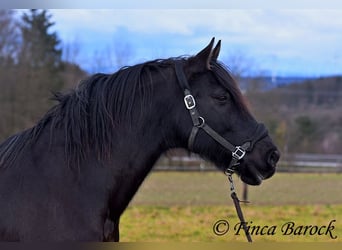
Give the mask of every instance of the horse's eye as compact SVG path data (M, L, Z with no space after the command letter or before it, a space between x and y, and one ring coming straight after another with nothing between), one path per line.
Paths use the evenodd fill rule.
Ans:
M226 95L213 95L212 97L216 100L221 104L223 104L227 102L228 98L228 96Z

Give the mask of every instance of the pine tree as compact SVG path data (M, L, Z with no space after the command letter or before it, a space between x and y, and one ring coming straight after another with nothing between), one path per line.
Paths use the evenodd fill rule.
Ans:
M24 63L27 67L28 66L32 69L47 69L52 73L56 72L60 70L62 65L62 51L59 47L60 45L60 41L57 36L56 32L49 33L49 29L53 27L55 23L51 21L52 15L48 14L46 10L40 11L33 9L28 13L24 13L22 17L22 22L20 26L22 34L22 48L19 59L20 63Z
M57 92L61 90L63 86L62 73L63 75L63 65L61 43L56 32L51 31L56 23L51 21L52 15L45 10L38 10L32 9L22 15L21 21L19 25L21 33L21 47L18 58L18 71L20 75L17 80L23 81L18 93L20 100L17 101L21 106L20 112L28 125L33 124L51 107L52 103L50 99L52 92Z

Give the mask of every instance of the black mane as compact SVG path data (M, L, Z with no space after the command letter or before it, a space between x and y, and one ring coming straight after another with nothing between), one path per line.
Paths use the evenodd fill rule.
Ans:
M59 103L51 108L39 122L33 127L9 138L0 145L0 167L12 165L19 156L21 151L26 147L35 142L45 127L49 125L52 131L57 128L64 129L66 143L65 144L66 158L69 165L74 164L78 166L90 148L94 149L98 159L108 159L113 145L112 139L115 132L115 127L123 123L128 126L132 126L132 115L133 107L139 98L140 113L141 119L149 106L153 84L152 71L159 71L163 68L173 65L175 60L185 60L181 58L170 58L172 59L156 60L147 62L133 66L123 68L113 74L95 74L82 81L75 89L66 94L56 93L53 98Z
M153 78L152 73L156 71L162 73L162 68L173 67L175 60L186 60L186 58L179 57L167 59L150 61L133 66L123 68L113 74L96 74L84 80L73 90L65 94L58 93L54 95L54 99L59 102L48 111L42 119L32 128L15 135L9 138L0 145L0 167L13 165L23 149L36 141L46 126L50 126L51 134L56 129L63 129L65 136L65 143L66 161L69 166L79 166L81 162L86 156L90 149L92 149L98 160L110 159L113 146L113 140L116 127L121 124L128 126L132 126L132 115L133 107L140 106L140 119L148 112L148 108L150 104L153 85ZM227 69L221 64L217 62L212 62L212 70L222 84L229 90L233 97L242 108L248 112L240 92L236 83ZM138 99L140 105L135 105Z

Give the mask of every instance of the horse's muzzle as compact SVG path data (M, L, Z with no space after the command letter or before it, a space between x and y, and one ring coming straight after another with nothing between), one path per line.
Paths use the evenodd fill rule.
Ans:
M280 158L280 154L278 150L275 150L271 152L268 157L267 162L269 165L270 166L274 168L276 167L276 165Z

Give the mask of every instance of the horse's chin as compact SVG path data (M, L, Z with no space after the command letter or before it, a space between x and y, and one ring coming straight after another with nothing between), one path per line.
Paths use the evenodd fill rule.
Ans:
M243 171L239 172L238 170L238 174L239 174L242 181L247 184L257 186L255 185L260 185L262 182L264 180L271 177L274 173L276 171L272 171L264 174L259 171L255 166L251 165L245 165Z
M245 166L242 167L240 164L237 168L235 173L238 175L243 182L249 185L254 185L252 186L260 185L264 179L266 179L255 167ZM225 171L227 167L225 168L218 168L224 171Z
M260 185L262 184L263 180L267 179L273 176L275 172L275 167L268 166L267 163L263 163L259 164L253 161L249 161L242 159L236 167L236 173L244 183L255 186ZM214 163L220 170L225 171L229 166L229 162L225 161L214 161Z
M249 185L251 185L256 186L261 184L263 180L262 176L258 175L252 176L243 175L240 177L243 182Z

